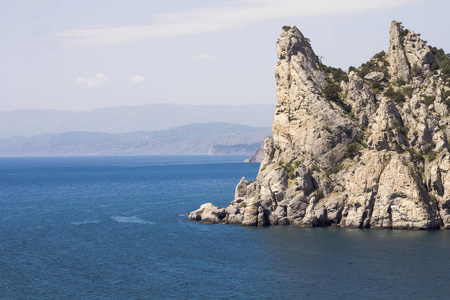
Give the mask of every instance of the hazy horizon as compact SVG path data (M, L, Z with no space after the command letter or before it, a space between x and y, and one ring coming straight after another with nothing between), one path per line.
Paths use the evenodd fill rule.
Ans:
M152 104L145 104L136 106L117 106L81 111L26 109L21 109L9 111L0 111L0 139L17 136L33 136L47 133L82 132L123 133L129 132L162 130L197 123L215 123L219 122L245 125L255 127L262 127L271 128L275 105L258 104L237 106L228 105Z
M148 106L157 106L161 105L174 106L192 106L196 107L205 106L211 106L216 107L220 106L229 107L237 107L260 106L264 106L271 107L275 108L276 103L270 104L266 104L262 103L262 104L255 103L235 104L188 104L190 103L183 104L171 103L169 102L165 103L159 102L161 103L156 102L154 103L132 104L128 105L126 104L122 104L111 106L100 107L81 109L68 109L46 108L19 108L7 110L0 110L0 112L5 113L19 111L31 110L42 111L56 111L76 113L88 112L98 110L110 109L119 108L132 108Z
M447 33L450 23L447 13L450 9L450 2L442 0L319 1L263 0L136 1L132 4L121 1L9 1L0 1L0 17L1 21L0 62L2 69L0 77L0 112L21 109L50 109L76 111L85 111L99 108L160 103L201 105L212 104L265 104L276 105L274 70L276 59L275 45L284 25L296 25L311 42L316 53L326 64L344 69L364 63L374 54L388 47L390 22L394 19L401 21L405 27L421 34L429 44L450 52L450 41Z

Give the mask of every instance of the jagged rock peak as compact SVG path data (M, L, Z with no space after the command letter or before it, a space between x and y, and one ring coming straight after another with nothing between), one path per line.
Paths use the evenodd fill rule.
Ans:
M434 62L434 58L429 48L426 44L426 42L420 39L420 35L411 30L405 29L401 23L395 20L391 22L390 33L390 45L386 55L387 55L387 59L390 65L389 71L392 78L408 81L412 74L413 73L424 72L425 74L429 73L430 67Z
M275 70L275 74L277 85L277 96L278 100L273 123L274 159L280 161L293 161L306 153L315 157L319 165L327 168L343 158L345 148L344 144L352 140L358 133L357 127L344 117L335 113L335 109L342 109L327 102L323 92L328 83L326 79L325 68L312 50L309 40L294 26L285 26L280 38L277 43L277 54L278 58ZM331 132L336 132L332 136Z
M305 90L312 89L318 92L315 84L324 85L324 77L318 70L321 63L312 48L309 39L304 37L304 36L296 26L292 25L290 26L284 26L280 37L276 44L278 60L276 70L276 74L277 84L285 85L287 86L293 82L296 84L301 84L304 86Z
M282 60L284 59L289 60L293 57L299 56L304 59L302 60L303 66L307 68L307 70L315 70L320 63L318 58L311 47L310 40L304 36L296 26L292 25L290 26L285 26L284 30L281 34L279 39L277 42L277 51L278 59Z

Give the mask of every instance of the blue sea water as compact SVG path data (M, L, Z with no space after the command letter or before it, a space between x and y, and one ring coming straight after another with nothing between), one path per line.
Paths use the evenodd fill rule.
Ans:
M292 226L250 227L231 225L208 225L187 221L187 216L179 216L195 209L207 201L223 207L233 199L235 186L243 176L254 181L259 165L241 163L244 157L213 156L149 157L6 158L0 158L0 299L60 299L65 298L88 299L286 299L290 298L343 299L448 299L450 292L450 231L363 230L336 228L301 228Z

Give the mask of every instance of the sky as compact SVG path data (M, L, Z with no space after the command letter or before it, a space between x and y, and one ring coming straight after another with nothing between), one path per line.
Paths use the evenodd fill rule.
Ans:
M284 25L296 25L311 42L314 50L325 64L347 70L349 66L358 66L370 59L374 54L388 47L390 22L395 19L402 22L405 27L419 33L429 44L450 52L450 17L450 1L444 0L202 0L168 0L164 1L142 0L0 0L0 112L21 109L53 109L79 111L104 107L158 103L193 104L276 104L274 71L276 60L275 44Z

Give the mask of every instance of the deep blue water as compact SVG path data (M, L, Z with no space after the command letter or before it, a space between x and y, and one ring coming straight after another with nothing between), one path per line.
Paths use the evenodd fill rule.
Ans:
M259 165L239 163L244 157L187 156L183 157L89 157L67 158L0 158L0 299L15 299L73 298L82 299L178 299L255 298L378 299L382 298L421 299L447 299L450 294L450 231L419 232L392 230L366 230L331 228L302 228L291 226L280 226L259 228L227 225L206 225L188 221L186 216L179 215L196 209L207 201L223 207L233 199L235 186L242 176L255 180Z

